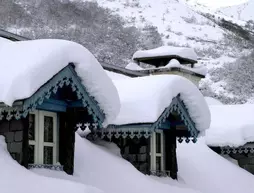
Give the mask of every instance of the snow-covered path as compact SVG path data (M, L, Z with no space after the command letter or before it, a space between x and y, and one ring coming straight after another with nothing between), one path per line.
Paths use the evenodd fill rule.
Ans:
M203 139L200 139L197 144L178 144L178 154L179 174L186 184L194 189L199 190L204 193L254 193L254 176L251 174L232 163L214 152L205 145Z

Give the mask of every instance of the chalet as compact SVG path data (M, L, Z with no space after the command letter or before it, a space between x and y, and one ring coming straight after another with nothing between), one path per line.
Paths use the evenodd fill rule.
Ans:
M204 78L207 71L205 67L197 63L197 56L195 52L192 48L179 47L167 46L163 46L154 49L148 50L144 50L135 52L132 59L133 59L134 63L131 63L125 67L129 69L147 74L157 75L158 74L173 74L182 76L190 80L197 86L200 79Z
M206 131L206 135L205 137L207 145L216 152L232 161L248 171L254 175L254 121L253 117L254 111L254 105L250 104L245 104L243 105L211 105L209 106L211 114L211 123L210 128Z
M106 125L108 121L115 117L119 110L119 98L115 87L110 79L105 73L101 66L89 51L82 46L73 42L61 40L32 40L2 44L0 45L0 56L1 58L0 67L2 75L0 78L0 134L4 136L7 144L8 150L14 159L26 168L47 168L59 170L63 170L69 174L73 174L74 160L74 148L76 125L77 122L84 121L89 123L96 128L101 128Z
M177 141L196 142L199 133L209 127L210 121L210 112L204 98L194 84L182 77L174 75L159 75L155 76L132 78L127 77L113 80L119 94L121 105L120 112L115 120L109 123L109 127L92 132L93 136L103 138L101 139L112 141L120 147L122 156L133 164L139 170L145 174L160 175L170 175L173 179L177 178L177 159L176 155Z
M0 64L3 74L1 81L4 86L0 87L0 113L0 134L5 136L9 152L22 165L28 168L45 168L63 170L69 174L73 173L74 164L73 159L74 152L75 132L80 126L83 130L88 127L91 131L90 137L94 138L98 137L115 142L120 147L122 156L133 164L137 169L146 174L159 175L169 175L173 178L177 179L177 159L176 155L177 141L196 142L199 133L207 129L210 123L210 113L204 98L195 85L185 78L175 75L145 76L143 72L133 72L108 65L102 66L111 72L107 76L104 70L92 55L82 46L72 42L61 40L30 40L4 44L0 46L2 62ZM110 80L109 75L120 71L125 78L118 80Z

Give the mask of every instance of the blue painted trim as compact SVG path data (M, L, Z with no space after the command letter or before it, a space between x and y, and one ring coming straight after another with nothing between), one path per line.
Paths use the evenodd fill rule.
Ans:
M129 132L133 131L136 132L139 137L141 135L137 132L140 131L144 131L148 130L151 132L155 132L159 129L171 129L170 124L168 120L167 119L172 112L176 111L186 126L190 134L189 138L186 138L185 142L189 142L191 137L194 144L197 140L197 136L198 138L199 131L196 129L195 124L190 117L188 110L181 99L179 94L177 97L173 98L172 102L171 103L163 112L156 122L152 123L131 124L127 125L109 125L104 132L108 132L117 133L115 132L126 134L126 130ZM183 123L174 122L172 126L181 124ZM183 137L179 137L179 142L183 141Z
M83 107L82 101L80 100L78 101L71 102L67 105L70 107Z
M52 94L56 94L59 88L61 88L65 85L67 86L71 86L73 92L77 93L77 98L82 101L83 107L87 108L88 112L93 118L94 122L99 124L101 126L105 118L104 112L100 108L97 101L91 96L89 94L86 89L83 85L81 80L76 73L73 66L70 64L58 73L40 88L29 98L25 99L22 106L12 107L5 107L0 109L0 120L4 118L3 113L7 113L6 119L11 120L12 118L19 119L22 117L27 117L28 113L34 111L38 106L42 105L45 99L49 99Z
M66 111L68 104L64 101L52 99L46 99L41 105L37 106L37 108L35 109L48 111L55 112L66 112Z

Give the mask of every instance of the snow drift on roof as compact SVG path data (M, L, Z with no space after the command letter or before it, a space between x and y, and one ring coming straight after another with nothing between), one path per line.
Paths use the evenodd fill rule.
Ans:
M165 109L170 105L173 98L180 94L181 98L185 104L188 109L189 113L191 117L195 123L198 130L204 130L208 128L210 124L210 112L207 104L203 96L195 85L191 82L185 78L175 75L157 75L155 76L142 77L117 80L113 80L117 88L120 97L121 107L120 112L117 117L111 124L119 125L137 123L152 123L156 121Z
M112 80L119 79L125 79L128 78L126 79L131 78L127 76L119 73L113 72L106 70L104 70L107 74Z
M222 105L224 104L217 99L210 97L204 97L208 105Z
M158 57L163 56L161 57L168 56L179 56L179 57L197 61L197 55L194 50L195 49L184 47L179 47L167 46L163 46L154 49L148 50L141 50L134 53L133 58L133 59L146 58L154 57Z
M137 64L133 62L129 63L125 68L131 70L145 70Z
M37 40L14 42L9 44L5 44L0 47L0 59L1 57L0 68L1 73L0 80L0 101L10 106L12 105L14 101L27 98L33 95L40 87L71 62L75 64L75 69L78 75L82 80L83 84L86 88L91 96L95 97L99 105L106 115L105 123L115 118L119 111L120 105L119 99L117 91L110 78L108 77L99 63L87 49L81 45L73 42L62 40L52 40Z
M211 146L226 146L237 147L245 144L249 142L254 142L254 117L253 119L254 111L254 105L250 104L245 104L243 105L214 105L210 106L211 118L211 123L210 127L206 132L206 143Z

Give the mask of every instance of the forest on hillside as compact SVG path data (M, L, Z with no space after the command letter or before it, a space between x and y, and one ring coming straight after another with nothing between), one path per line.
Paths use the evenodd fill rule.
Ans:
M148 25L142 29L138 29L133 26L126 26L124 21L120 16L112 14L110 10L100 7L97 3L84 1L52 0L17 0L13 1L7 0L1 0L0 5L0 28L11 31L32 39L45 38L55 38L71 40L82 44L92 52L101 63L113 64L120 66L125 66L131 58L134 52L140 49L148 49L157 47L163 44L156 27Z

